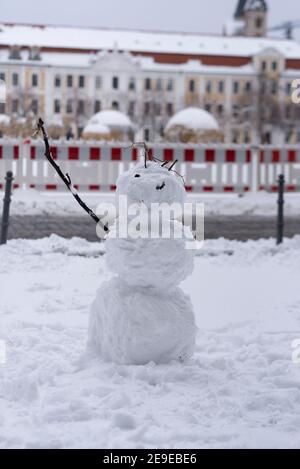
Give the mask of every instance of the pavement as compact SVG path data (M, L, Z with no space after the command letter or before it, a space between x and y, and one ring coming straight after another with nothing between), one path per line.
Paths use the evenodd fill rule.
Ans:
M21 216L11 216L8 235L8 239L24 238L27 239L36 239L48 236L54 233L65 238L80 237L87 239L89 241L98 241L94 222L87 216L73 216L31 215ZM205 238L210 239L216 239L222 237L233 240L245 241L249 239L254 239L276 237L276 217L269 217L246 215L238 216L229 216L205 217ZM285 222L284 236L291 237L300 233L300 217L286 217Z

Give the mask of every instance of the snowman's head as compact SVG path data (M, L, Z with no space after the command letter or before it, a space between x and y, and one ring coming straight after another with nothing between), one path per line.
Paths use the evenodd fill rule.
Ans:
M177 203L183 204L186 194L183 179L177 174L169 169L166 164L162 164L155 161L147 161L147 164L141 161L119 177L117 181L117 196L126 194L129 204L142 203L149 207L153 203L166 203L170 204Z

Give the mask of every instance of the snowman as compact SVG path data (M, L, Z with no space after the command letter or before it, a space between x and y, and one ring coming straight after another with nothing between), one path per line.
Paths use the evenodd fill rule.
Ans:
M174 164L168 168L166 163L147 160L146 149L138 163L118 177L116 192L117 204L120 199L125 198L130 210L119 215L115 220L106 239L106 263L113 276L102 284L91 307L88 337L88 346L104 359L115 363L139 365L154 362L158 364L174 361L186 361L193 353L195 344L196 328L192 305L189 297L178 286L193 271L194 249L187 249L187 244L192 242L193 236L189 228L182 223L182 219L172 215L172 211L163 212L162 207L183 206L186 195L183 180L173 169ZM143 225L142 234L129 228L135 226L137 209L139 209L139 228Z

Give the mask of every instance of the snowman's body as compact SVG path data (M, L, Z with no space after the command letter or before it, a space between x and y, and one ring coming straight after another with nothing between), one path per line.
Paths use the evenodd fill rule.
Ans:
M166 363L172 360L185 360L191 356L194 349L196 329L193 311L190 299L178 286L192 271L194 254L192 249L186 249L186 240L191 240L192 236L188 229L179 220L162 220L171 226L171 230L176 229L184 234L179 238L137 238L130 235L124 238L116 237L116 231L120 229L117 219L106 240L106 258L109 269L117 276L101 285L91 309L89 332L89 345L96 350L107 360L125 364L144 364L149 362ZM142 204L145 212L150 213L154 204L175 203L183 204L185 197L185 190L181 180L166 168L154 162L147 162L147 168L142 162L122 175L117 182L117 196L126 194L128 204Z

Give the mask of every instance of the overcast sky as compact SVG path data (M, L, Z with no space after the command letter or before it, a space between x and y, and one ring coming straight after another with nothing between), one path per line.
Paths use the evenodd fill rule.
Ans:
M80 0L52 0L48 1L34 0L1 0L0 21L51 24L129 28L157 30L214 33L221 33L224 21L231 18L238 0ZM300 20L300 0L267 0L270 12L269 19L269 24L274 25L287 20ZM300 39L300 28L297 32L298 39ZM80 45L80 36L77 43Z

